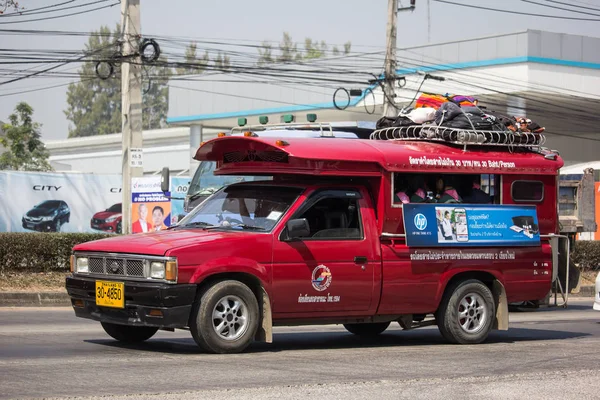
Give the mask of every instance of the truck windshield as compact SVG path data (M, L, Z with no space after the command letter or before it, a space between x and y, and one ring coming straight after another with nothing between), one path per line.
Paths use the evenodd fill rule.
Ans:
M270 179L272 177L254 176L223 176L225 175L218 176L212 175L216 166L216 162L212 161L202 161L196 171L190 184L187 195L192 196L196 195L207 196L213 194L221 188L230 184L245 181L250 181Z
M213 228L236 230L270 231L285 213L302 191L302 188L261 185L244 185L231 185L223 189L197 207L189 214L180 221L176 228Z

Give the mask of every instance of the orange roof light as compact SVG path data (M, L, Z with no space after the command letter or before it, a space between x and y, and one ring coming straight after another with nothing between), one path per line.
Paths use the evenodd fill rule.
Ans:
M244 131L244 136L247 137L253 137L257 136L256 134L250 131L246 131L245 133Z
M283 140L277 140L276 143L277 146L288 146L289 144L289 143Z
M226 133L224 132L219 132L217 135L217 137L225 137L226 135Z

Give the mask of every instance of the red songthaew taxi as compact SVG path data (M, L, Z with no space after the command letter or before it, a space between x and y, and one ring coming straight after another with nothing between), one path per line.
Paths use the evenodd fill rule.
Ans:
M373 132L370 139L283 138L224 136L201 144L194 159L216 161L215 175L265 175L274 179L237 183L222 188L191 211L181 222L165 231L110 238L76 245L72 259L72 274L65 282L76 316L100 321L107 334L120 341L135 342L151 338L158 330L189 329L195 341L207 351L220 353L241 352L254 340L271 342L273 325L342 324L353 334L367 336L380 334L394 321L406 329L436 324L446 341L470 345L484 341L492 329L508 330L508 303L546 298L556 271L558 223L557 200L558 169L564 164L558 154L536 145L537 135L497 138L477 132L452 131L413 134L398 127Z

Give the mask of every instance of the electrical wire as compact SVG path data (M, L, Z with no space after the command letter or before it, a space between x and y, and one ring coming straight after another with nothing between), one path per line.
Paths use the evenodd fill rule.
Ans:
M468 4L455 3L450 1L444 0L432 0L432 1L461 7L477 9L497 12L510 14L514 16L518 15L523 16L530 16L546 18L550 18L566 20L589 21L598 22L600 19L579 18L575 17L571 17L552 15L532 13L528 13L519 11L508 10L498 9Z
M23 14L27 14L34 11L43 10L60 6L66 4L74 2L76 0L67 0L66 2L60 3L50 5L33 9L24 9L26 10L11 12L13 13L0 14L0 19L5 17L18 16L22 16Z
M570 3L566 3L561 1L551 0L544 0L547 2L559 4L563 5L567 5L571 7L576 8L586 9L594 11L600 11L600 8L597 8L582 6ZM589 4L587 3L579 2L582 4Z
M4 17L17 17L44 14L54 13L60 11L67 11L73 9L94 5L114 0L96 0L89 3L79 4L71 6L55 9L43 11L34 11L37 9L30 10L26 10L9 14L1 15L0 20ZM70 3L76 0L72 0L50 6L39 8L38 10L46 9L51 7L55 7L69 3Z
M83 14L104 9L108 8L113 7L120 4L118 0L117 2L107 5L77 12L60 15L26 20L16 21L10 21L4 22L0 21L0 25L5 25L9 24L34 22L50 20Z
M579 14L595 16L600 16L600 14L592 13L584 11L573 10L568 8L561 7L545 4L530 0L520 0L524 2L532 4L539 5L543 7L565 11L566 11Z

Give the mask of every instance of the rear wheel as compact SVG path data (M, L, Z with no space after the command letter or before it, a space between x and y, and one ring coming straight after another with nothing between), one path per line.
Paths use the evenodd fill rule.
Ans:
M215 353L238 353L243 351L251 344L257 331L259 320L259 309L257 300L251 289L241 282L233 280L225 280L217 283L207 289L196 301L190 323L190 330L196 343L207 351Z
M391 322L383 322L381 323L373 323L351 324L344 324L344 327L351 333L363 337L376 336L384 332L389 326Z
M460 344L474 344L483 342L487 337L492 327L495 313L495 303L490 289L479 280L467 280L453 285L448 289L436 314L437 323L441 334L448 342Z
M122 342L129 343L137 343L142 342L150 338L158 331L158 327L147 327L129 326L102 322L101 324L106 333L115 339Z

